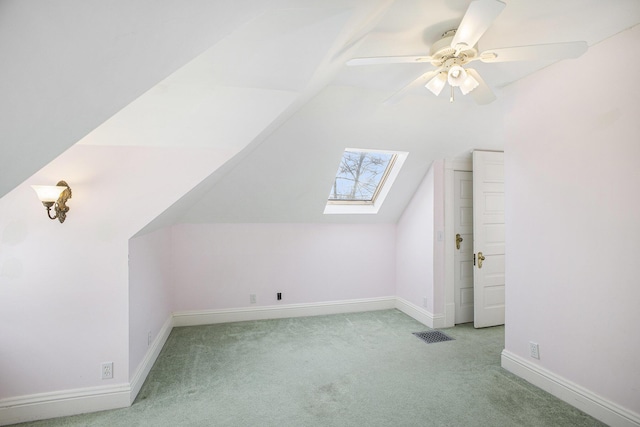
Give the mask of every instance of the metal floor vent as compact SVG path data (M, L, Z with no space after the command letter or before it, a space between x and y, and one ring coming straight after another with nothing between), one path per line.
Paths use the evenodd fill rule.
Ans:
M432 331L418 332L412 334L416 336L428 344L446 341L455 340L441 331L433 330Z

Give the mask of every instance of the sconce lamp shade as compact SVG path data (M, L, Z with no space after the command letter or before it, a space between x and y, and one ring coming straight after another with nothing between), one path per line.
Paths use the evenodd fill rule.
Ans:
M32 185L32 187L36 192L38 197L41 202L56 202L60 196L63 191L68 188L65 186L58 186L36 185Z
M47 214L50 219L58 219L60 223L64 223L69 208L66 204L68 200L72 197L71 189L65 181L59 181L56 186L36 185L32 185L32 187L36 192L38 197L47 210ZM56 214L52 216L51 211L53 209Z

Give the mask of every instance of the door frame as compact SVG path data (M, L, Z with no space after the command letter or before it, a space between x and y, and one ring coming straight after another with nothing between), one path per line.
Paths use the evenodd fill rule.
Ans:
M455 224L454 209L454 172L458 171L473 172L471 151L467 157L449 160L445 159L444 166L444 244L444 294L445 300L444 309L445 313L444 320L444 327L453 327L455 324L455 300L454 277L455 235L454 224Z

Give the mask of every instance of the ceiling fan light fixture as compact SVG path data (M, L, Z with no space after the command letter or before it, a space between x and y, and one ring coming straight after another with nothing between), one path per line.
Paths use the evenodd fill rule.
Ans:
M468 76L466 72L462 67L458 65L454 65L449 69L447 78L448 82L451 86L456 87L461 86Z
M445 73L439 73L429 81L425 86L428 89L435 95L438 96L442 91L447 81Z
M479 82L470 74L467 73L467 76L460 86L460 88L461 92L465 95L467 94L479 86Z

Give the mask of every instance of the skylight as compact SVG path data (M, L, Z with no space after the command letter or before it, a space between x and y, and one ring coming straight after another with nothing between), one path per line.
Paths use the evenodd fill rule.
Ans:
M328 197L328 201L324 213L328 214L339 213L377 213L389 189L408 153L372 150L348 149L344 151Z
M373 203L377 194L394 162L396 155L392 153L381 152L351 151L345 150L342 157L329 197L329 201L336 202L346 202Z

